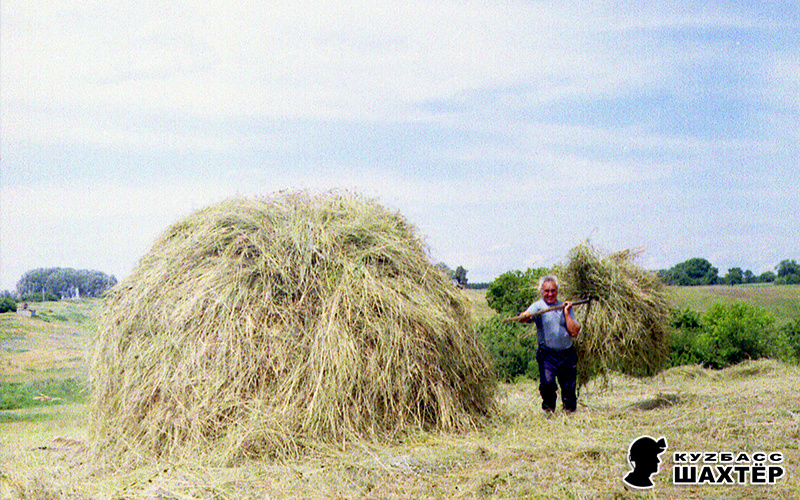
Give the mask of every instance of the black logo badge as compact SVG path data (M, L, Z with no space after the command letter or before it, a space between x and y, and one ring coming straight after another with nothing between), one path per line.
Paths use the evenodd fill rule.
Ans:
M631 444L628 451L628 460L633 470L626 475L623 479L624 483L636 489L647 489L652 488L654 484L649 476L659 473L659 466L661 463L659 456L666 451L667 447L666 439L662 436L657 440L649 436L644 435L634 440Z

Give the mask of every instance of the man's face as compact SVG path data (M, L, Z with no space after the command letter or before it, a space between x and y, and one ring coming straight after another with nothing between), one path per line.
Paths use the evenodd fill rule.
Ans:
M549 304L553 304L557 301L558 287L554 282L550 281L546 281L542 286L541 290L542 296L545 302Z

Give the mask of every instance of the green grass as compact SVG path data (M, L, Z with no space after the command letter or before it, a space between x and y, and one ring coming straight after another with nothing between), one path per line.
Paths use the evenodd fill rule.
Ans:
M0 410L10 410L68 403L85 402L89 394L89 386L86 380L75 378L57 379L36 380L28 382L0 382Z
M768 285L743 285L729 286L723 285L688 287L669 286L673 306L680 309L687 308L701 312L707 311L710 306L716 303L731 304L738 302L743 302L769 310L775 315L777 324L781 325L800 317L800 285Z
M100 303L99 299L37 303L32 305L38 314L32 318L20 316L13 312L0 314L0 380L4 385L0 398L7 400L13 399L11 392L25 392L36 385L62 383L70 379L87 379L86 354L89 350L95 328L94 312ZM24 389L10 389L9 383L20 383Z
M80 327L89 330L94 330L94 311L98 304L98 299L80 299L76 300L65 300L53 302L33 303L28 306L36 311L36 318L42 321L53 323L59 323L75 327Z
M26 334L25 333L22 323L22 319L18 314L11 312L0 314L0 341L6 340Z
M11 423L38 422L46 420L53 420L56 416L51 412L30 411L30 409L25 409L25 411L19 411L17 410L6 411L0 410L0 425L2 424Z

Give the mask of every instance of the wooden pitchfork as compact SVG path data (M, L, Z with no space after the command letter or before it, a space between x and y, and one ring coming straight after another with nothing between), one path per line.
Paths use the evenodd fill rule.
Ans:
M531 314L526 322L530 322L531 319L544 313L564 308L563 303L562 304L541 310ZM522 314L514 317L506 318L502 320L504 323L511 322L520 321ZM572 301L572 305L577 305L589 303L591 302L591 299L581 299L576 301Z

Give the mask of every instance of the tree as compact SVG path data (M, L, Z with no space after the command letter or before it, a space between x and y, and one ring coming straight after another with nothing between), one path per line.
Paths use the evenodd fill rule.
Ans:
M729 285L736 285L744 283L744 274L741 268L737 267L729 268L724 280L724 282Z
M26 297L38 295L42 297L52 297L59 298L79 296L98 297L117 283L116 278L99 271L89 270L77 270L69 268L40 268L26 272L17 284L17 292L20 297Z
M800 267L795 260L783 260L776 267L778 277L782 277L790 275L796 275L800 276Z
M718 280L718 269L712 266L708 260L701 258L692 258L677 265L659 274L665 283L671 285L693 286L717 284Z
M551 269L543 268L529 269L524 272L516 270L503 273L490 284L486 294L486 299L489 306L500 314L518 314L526 309L533 302L539 298L538 283L539 278L550 273Z
M795 260L784 260L780 262L776 268L777 272L777 276L775 280L775 284L800 284L800 267Z
M775 281L776 277L775 273L771 271L767 271L758 276L758 282L763 283L771 283Z
M453 278L457 281L460 286L465 287L467 284L467 271L463 266L458 266L453 274Z

